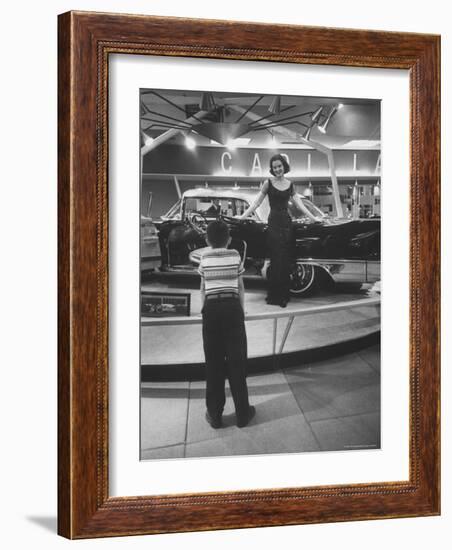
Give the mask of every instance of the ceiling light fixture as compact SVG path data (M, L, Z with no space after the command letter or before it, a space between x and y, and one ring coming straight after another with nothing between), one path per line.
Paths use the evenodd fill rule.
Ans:
M319 119L322 113L323 109L323 107L320 107L312 113L310 117L312 121L316 123Z
M308 140L310 139L310 136L313 126L306 128L305 132L302 135L303 139Z
M152 144L154 140L155 139L145 133L144 131L141 131L143 140L145 146L148 146Z
M236 148L236 144L234 139L230 138L229 138L226 143L226 147L230 150L235 150Z
M337 106L332 106L329 112L329 113L322 124L318 126L319 131L325 134L330 121L332 117L337 111Z
M181 107L173 101L154 91L142 92L152 94L177 109L185 113L189 117L182 121L159 110L152 111L143 99L141 103L142 123L153 125L153 133L157 128L166 132L170 130L178 130L185 135L185 146L192 151L196 146L204 143L204 138L208 139L212 145L220 145L232 150L239 147L246 147L251 139L242 136L260 131L269 132L270 136L264 146L270 149L276 149L281 146L281 132L279 140L273 132L274 128L278 133L292 125L297 125L303 127L296 134L296 140L292 144L300 144L300 140L310 141L313 128L318 128L320 133L325 134L335 113L345 105L341 103L325 104L308 108L305 112L300 112L296 105L282 106L282 95L274 95L267 99L267 115L261 116L252 110L265 96L260 96L252 100L247 107L239 107L234 104L235 97L227 99L229 105L221 107L216 104L213 92L198 92L199 106L203 112L202 116L190 115L185 106ZM239 111L239 118L233 122L229 121L229 113L235 110ZM147 144L152 143L152 137L143 135L143 142ZM294 113L290 116L280 116L290 109L294 109ZM202 136L201 140L198 144L192 133ZM222 106L224 99L217 94L217 99ZM142 131L146 133L147 127L142 125ZM243 119L248 116L252 121Z
M270 105L268 109L269 112L273 114L280 114L281 110L281 96L275 96Z
M185 146L190 150L192 150L196 148L196 141L188 134L185 138Z
M203 92L201 98L199 105L200 109L203 111L210 111L215 110L216 106L213 94L210 92Z

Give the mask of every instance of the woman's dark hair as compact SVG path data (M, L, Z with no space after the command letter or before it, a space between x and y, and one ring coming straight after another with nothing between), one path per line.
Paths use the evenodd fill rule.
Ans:
M211 246L214 248L221 248L226 247L229 239L229 229L227 224L221 220L216 220L209 223L207 227L207 237Z
M288 162L286 158L282 155L280 154L276 154L271 157L269 164L270 168L270 172L273 176L275 175L273 169L272 164L273 162L278 160L282 162L284 170L284 174L288 173L290 171L290 167Z

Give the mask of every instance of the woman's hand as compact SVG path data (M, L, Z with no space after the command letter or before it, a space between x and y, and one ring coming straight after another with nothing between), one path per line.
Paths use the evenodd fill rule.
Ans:
M265 183L253 202L245 211L239 218L240 219L244 219L250 217L254 212L258 206L260 206L266 195L268 186L266 187L265 188Z

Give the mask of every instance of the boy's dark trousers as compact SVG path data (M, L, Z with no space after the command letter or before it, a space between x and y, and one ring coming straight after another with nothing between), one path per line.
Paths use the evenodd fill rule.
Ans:
M203 340L206 363L206 406L211 418L218 418L222 414L225 403L225 379L228 378L237 418L246 418L249 411L248 391L246 377L247 344L244 320L244 313L238 297L216 299L206 299L202 312L203 316Z

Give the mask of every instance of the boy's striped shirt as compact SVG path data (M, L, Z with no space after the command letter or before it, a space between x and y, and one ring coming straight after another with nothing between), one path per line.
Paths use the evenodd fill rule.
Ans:
M233 293L238 293L238 279L244 270L241 264L241 258L238 252L234 249L216 248L208 248L202 255L198 271L205 281L205 291L206 295L215 294L222 292Z

